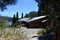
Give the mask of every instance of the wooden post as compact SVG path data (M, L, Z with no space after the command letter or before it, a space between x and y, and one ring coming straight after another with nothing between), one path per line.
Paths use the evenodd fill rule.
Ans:
M54 30L54 40L57 40L57 30Z

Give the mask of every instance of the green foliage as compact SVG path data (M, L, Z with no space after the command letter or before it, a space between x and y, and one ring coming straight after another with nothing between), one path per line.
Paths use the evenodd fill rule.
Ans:
M60 23L58 22L58 19L56 18L60 16L60 6L59 5L60 5L60 2L59 2L60 0L35 0L38 3L38 7L40 8L38 9L38 16L41 16L41 15L48 15L50 17L48 18L51 24L50 25L51 27L53 27L54 23L58 24L58 25L55 25L56 28ZM56 16L58 16L56 17Z
M0 9L2 12L5 8L6 10L8 5L16 4L17 0L0 0Z
M45 8L45 3L42 3L46 0L35 0L38 4L39 9L38 10L38 14L37 12L38 16L46 15Z
M17 22L16 21L15 15L13 16L12 25Z
M54 31L54 28L52 27L46 27L46 33L50 33Z
M55 28L58 30L60 30L60 26L59 26Z
M29 11L29 15L31 18L36 17L37 17L37 12L35 11L31 11L30 13Z
M37 12L36 11L32 11L30 12L23 17L29 18L28 17L30 18L37 17Z
M19 21L18 13L18 11L15 17L15 14L12 21L12 23L11 27L15 27L19 24L18 19Z
M38 30L37 34L43 34L47 31L44 29L40 29L42 30Z
M46 27L46 29L39 30L37 33L38 34L48 34L53 32L54 30L54 28L52 27Z
M23 17L28 18L29 16L29 14L25 14L25 16Z
M18 21L19 20L18 13L17 11L16 17L16 21Z
M2 18L1 20L0 18L0 27L5 27L9 25L7 25L8 21L8 20Z
M23 12L21 17L22 19L23 17Z
M18 26L19 25L20 25L21 24L17 22L15 23L10 27L14 27L13 28ZM21 26L19 26L19 27L20 27Z

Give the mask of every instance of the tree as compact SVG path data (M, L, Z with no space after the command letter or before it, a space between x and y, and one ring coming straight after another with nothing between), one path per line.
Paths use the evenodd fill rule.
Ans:
M41 10L44 11L48 17L48 18L51 24L50 25L51 27L53 27L55 33L54 34L56 35L54 37L55 39L54 40L56 40L58 38L56 36L57 35L57 26L58 28L60 27L60 24L58 20L58 18L60 16L60 0L36 0L37 3L38 3L41 12ZM43 9L43 10L42 9ZM59 18L60 19L60 18ZM49 22L48 23L49 23ZM59 26L59 27L58 26Z
M35 0L38 4L39 9L38 10L38 14L37 12L38 16L46 15L45 14L45 10L44 12L45 6L44 0Z
M16 27L19 23L18 20L19 20L18 13L18 11L15 17L15 14L14 14L12 22L12 26Z
M18 21L19 17L18 18L18 13L17 11L16 17L16 21Z
M8 5L12 5L16 4L17 0L0 0L0 9L2 12L5 8L6 10Z
M7 26L8 20L7 19L1 16L3 18L0 18L0 27L7 27L8 25Z
M23 17L23 12L21 17L22 19Z
M29 14L26 13L24 17L27 18L29 17Z
M31 11L30 13L29 11L29 16L30 18L37 17L37 12L35 11Z
M32 11L30 12L23 17L29 18L28 17L30 18L37 17L37 12L36 11Z
M12 25L16 23L16 20L15 15L13 16Z
M59 13L60 15L60 5L59 7L60 3L59 1L60 1L60 0L34 0L38 3L39 10L38 11L38 16L43 15L43 14L48 16L51 23L51 26L52 28L55 22L57 25L58 22L56 21L58 21L56 17L56 15L57 17Z

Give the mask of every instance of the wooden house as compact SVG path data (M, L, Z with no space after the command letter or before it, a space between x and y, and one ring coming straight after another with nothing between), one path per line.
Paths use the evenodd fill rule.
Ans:
M25 18L18 20L23 23L21 24L25 26L28 28L45 28L46 26L47 18L46 20L46 15L43 15L45 16L41 16L32 18Z
M27 22L29 26L27 27L36 28L45 28L46 26L46 20L47 22L46 16L38 16L40 17L36 17L29 20Z

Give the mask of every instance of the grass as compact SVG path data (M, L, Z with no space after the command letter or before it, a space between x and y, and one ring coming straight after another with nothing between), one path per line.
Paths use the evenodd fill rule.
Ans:
M42 30L38 30L37 34L42 34L46 32L46 30L44 29L40 29Z
M20 31L23 31L19 28L0 28L0 40L2 37L2 40L4 39L7 40L26 40L23 38L26 38L26 34L24 34ZM19 30L18 31L18 29L19 29Z

